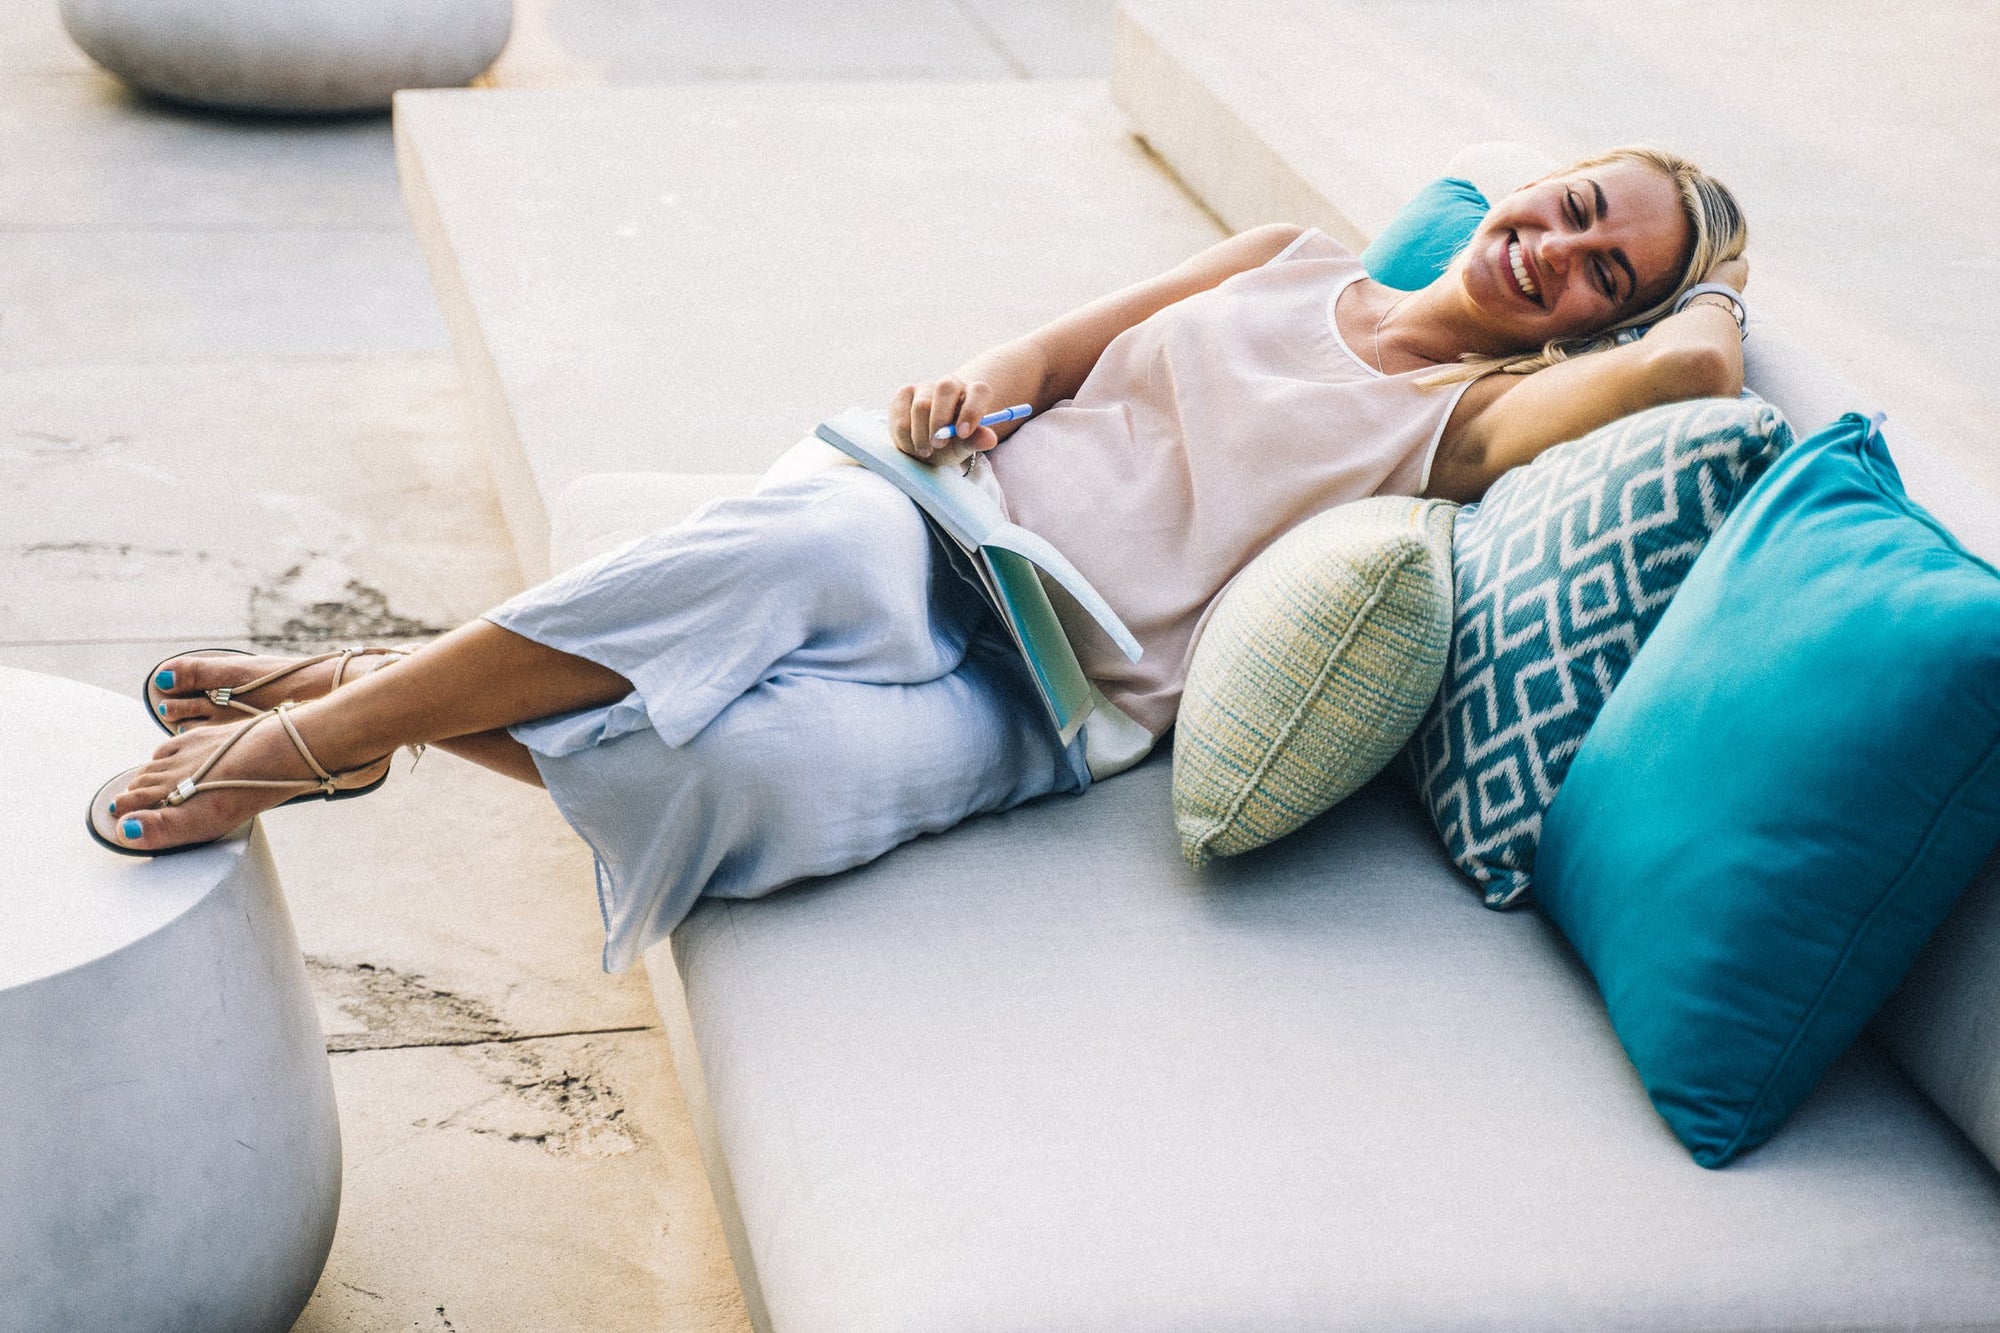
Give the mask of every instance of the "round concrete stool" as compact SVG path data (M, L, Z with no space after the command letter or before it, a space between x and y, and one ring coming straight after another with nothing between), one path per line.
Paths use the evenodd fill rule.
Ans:
M385 108L397 89L461 86L489 68L505 46L512 21L512 0L61 0L61 15L72 38L92 59L134 87L176 100L231 109L278 112L345 112Z
M161 739L137 700L46 675L0 668L0 942L0 1331L187 1332L286 1331L309 1299L333 1240L340 1192L340 1140L329 1065L295 936L261 828L205 848L153 859L123 857L96 845L84 828L85 804L104 779L142 759Z

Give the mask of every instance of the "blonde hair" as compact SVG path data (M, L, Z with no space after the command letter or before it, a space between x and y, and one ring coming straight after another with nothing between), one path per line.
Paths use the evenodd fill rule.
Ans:
M1693 237L1686 260L1671 290L1658 302L1602 330L1585 335L1548 341L1537 351L1506 356L1464 355L1459 362L1427 374L1417 382L1425 388L1456 383L1494 373L1528 374L1567 359L1616 346L1622 331L1652 323L1668 314L1681 294L1704 278L1715 264L1741 255L1747 246L1747 226L1738 203L1725 186L1683 157L1648 145L1627 145L1583 159L1551 175L1567 175L1594 167L1633 160L1653 168L1673 181Z

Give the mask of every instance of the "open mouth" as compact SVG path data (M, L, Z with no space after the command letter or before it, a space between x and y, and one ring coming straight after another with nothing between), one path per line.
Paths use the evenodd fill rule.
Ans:
M1513 277L1518 289L1531 302L1540 307L1539 290L1529 270L1518 237L1513 235L1507 242L1507 255Z

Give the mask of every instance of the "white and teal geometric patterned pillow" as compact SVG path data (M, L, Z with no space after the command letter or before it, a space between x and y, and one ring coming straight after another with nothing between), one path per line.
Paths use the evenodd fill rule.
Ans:
M1405 752L1419 793L1456 865L1482 890L1488 907L1519 906L1530 884L1542 819L1591 723L1710 537L1740 496L1792 437L1781 415L1766 403L1749 399L1699 399L1647 410L1545 452L1531 464L1507 473L1457 519L1454 544L1455 624L1443 689Z

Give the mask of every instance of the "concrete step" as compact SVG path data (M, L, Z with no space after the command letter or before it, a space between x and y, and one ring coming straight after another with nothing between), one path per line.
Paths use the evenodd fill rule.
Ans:
M588 474L653 471L755 473L825 417L849 405L882 403L903 381L948 370L969 355L1112 289L1168 267L1219 237L1218 225L1134 138L1101 81L949 84L719 85L547 92L456 90L400 94L395 131L403 185L477 409L521 565L531 579L548 571L549 512L566 485Z
M1608 5L1591 0L1243 0L1222 8L1188 0L1128 0L1119 15L1113 78L1116 95L1144 137L1231 228L1280 219L1314 223L1352 246L1367 239L1463 146L1489 140L1524 140L1564 159L1627 141L1652 141L1687 154L1732 186L1752 222L1752 302L1880 400L1895 422L1927 437L1992 489L2000 490L2000 401L1988 389L2000 342L1987 294L2000 267L2000 236L1991 225L1990 183L2000 172L2000 105L1990 71L2000 56L2000 8L1958 0L1917 11L1891 0L1855 0L1828 23L1823 6L1799 0Z

